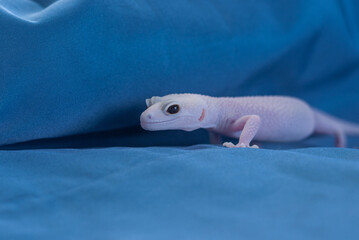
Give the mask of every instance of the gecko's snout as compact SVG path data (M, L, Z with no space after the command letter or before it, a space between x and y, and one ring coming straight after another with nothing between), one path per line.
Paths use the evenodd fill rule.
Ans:
M153 121L157 119L156 118L155 113L151 113L147 111L146 111L142 113L140 117L140 124L143 129L151 131L160 130L161 130L160 125L158 125L160 122Z
M141 114L141 121L145 121L150 120L153 118L153 114L151 113L147 113L145 112Z

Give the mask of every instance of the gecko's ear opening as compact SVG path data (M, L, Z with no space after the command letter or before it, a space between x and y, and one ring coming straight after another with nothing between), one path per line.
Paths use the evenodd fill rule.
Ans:
M206 111L203 107L202 112L200 118L197 120L202 121L203 121L205 117L206 113Z
M146 99L146 103L147 107L149 107L156 103L161 101L162 97L155 96L149 99Z

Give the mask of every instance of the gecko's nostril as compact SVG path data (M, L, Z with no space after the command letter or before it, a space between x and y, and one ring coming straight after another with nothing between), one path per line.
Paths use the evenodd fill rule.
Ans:
M152 114L148 114L147 117L148 119L152 119Z

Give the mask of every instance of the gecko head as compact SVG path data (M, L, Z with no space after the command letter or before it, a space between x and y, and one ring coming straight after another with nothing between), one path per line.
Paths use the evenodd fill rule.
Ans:
M202 127L202 123L205 118L207 106L206 102L203 97L203 96L195 94L172 94L161 97L153 97L146 100L147 109L141 114L141 125L143 129L152 131L163 130L180 130L191 131Z

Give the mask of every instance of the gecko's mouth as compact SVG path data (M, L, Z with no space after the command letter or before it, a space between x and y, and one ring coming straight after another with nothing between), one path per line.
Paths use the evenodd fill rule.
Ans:
M178 119L177 118L173 119L160 121L141 121L141 127L146 130L153 130L151 131L158 130L163 130L167 128L168 128L168 124L171 125L172 125L171 123Z
M173 119L158 121L149 121L145 119L141 120L141 127L146 130L152 131L165 130L180 130L191 131L196 129L199 127L192 127L190 121L186 124L185 118L189 118L186 116L179 116Z
M165 123L174 121L178 119L179 118L175 118L175 119L166 120L162 121L142 121L142 123L147 124L154 124Z

